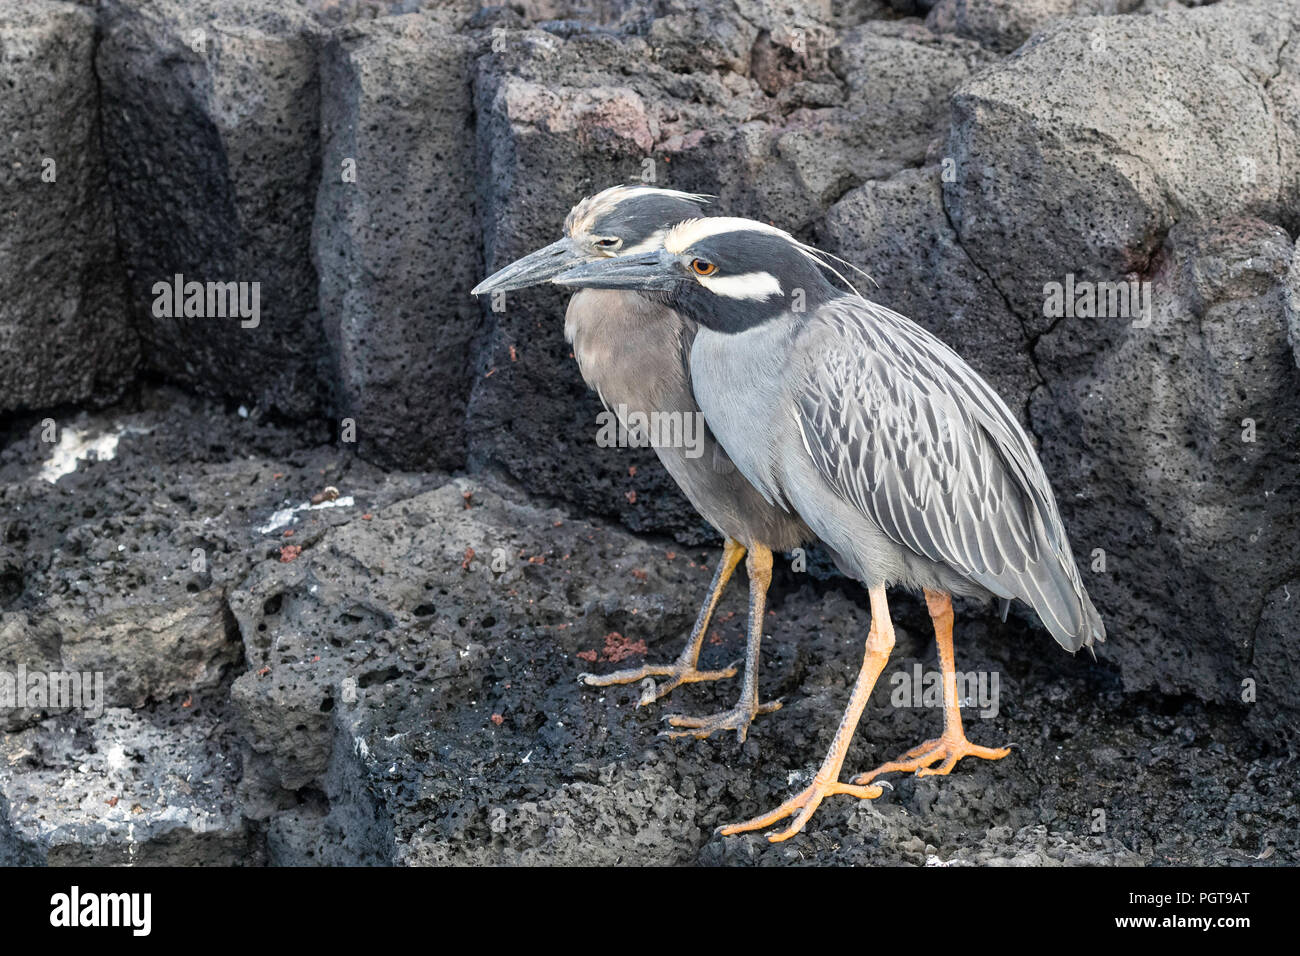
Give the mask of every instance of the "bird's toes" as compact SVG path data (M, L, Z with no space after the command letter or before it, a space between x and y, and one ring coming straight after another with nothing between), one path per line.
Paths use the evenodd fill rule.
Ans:
M714 718L706 717L696 717L680 714L670 714L663 719L672 726L682 728L699 728L714 722Z
M658 701L680 685L680 680L676 679L670 680L659 686L653 678L648 677L641 683L641 694L637 704L638 708L650 705Z

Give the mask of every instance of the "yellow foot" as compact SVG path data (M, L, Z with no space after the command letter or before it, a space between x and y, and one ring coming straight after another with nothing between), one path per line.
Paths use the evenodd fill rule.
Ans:
M638 702L638 707L653 703L683 684L712 681L734 677L738 671L735 666L715 671L701 671L692 666L680 663L668 665L648 665L638 668L622 670L603 675L584 673L579 675L579 679L590 686L601 687L639 682L650 679ZM656 677L669 677L668 681L661 684L652 681Z
M990 748L976 745L967 740L964 735L954 738L943 737L927 741L908 751L899 759L885 763L873 770L854 778L854 784L865 785L881 774L891 772L915 772L918 777L949 774L961 758L969 756L992 760L1002 759L1010 753L1010 747ZM930 767L941 758L943 762L937 767Z
M774 843L786 840L800 832L824 798L831 795L844 793L863 799L873 799L879 797L883 791L879 785L861 786L836 782L822 782L816 779L809 787L771 812L741 823L721 827L716 831L724 836L765 828L788 816L796 815L788 829L768 836L769 841Z
M660 735L675 738L691 736L701 740L720 730L735 730L742 744L746 739L749 726L757 715L770 713L780 709L783 703L778 700L751 707L739 704L730 710L703 717L695 717L677 714L670 715L666 718L669 724L682 730L662 731Z

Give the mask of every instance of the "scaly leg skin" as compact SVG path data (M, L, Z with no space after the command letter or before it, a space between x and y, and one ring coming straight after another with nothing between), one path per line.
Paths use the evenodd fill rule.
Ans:
M720 730L735 730L741 743L746 740L748 729L755 716L781 709L781 701L758 704L758 672L766 593L770 585L772 564L772 552L762 545L754 544L749 549L747 561L750 595L747 648L746 653L744 685L740 699L732 709L704 717L696 717L674 714L665 718L673 727L682 729L662 732L662 735L674 738L690 736L703 739Z
M718 563L708 596L701 608L687 645L675 663L667 665L648 665L638 668L620 670L604 675L580 674L579 679L590 686L601 687L638 682L652 677L669 677L668 681L646 690L638 702L638 707L649 705L683 684L723 679L736 676L735 666L719 671L699 671L697 665L704 638L714 611L725 587L737 566L746 553L745 547L730 538L724 542L723 554Z
M926 603L934 624L941 668L944 705L944 729L941 738L928 740L899 757L855 778L854 784L865 785L881 774L891 772L915 772L918 777L949 774L963 757L971 756L991 760L1001 759L1010 753L1010 747L992 748L972 744L965 736L957 697L953 631L954 617L950 594L925 590ZM930 766L941 760L939 767Z
M864 786L839 782L839 775L853 734L872 691L895 643L884 586L870 589L872 624L866 643L865 656L849 702L829 751L810 786L771 812L741 823L720 827L717 832L728 835L765 828L793 814L795 818L787 829L768 836L770 842L781 842L799 833L825 797L843 793L863 799L874 799L882 794L882 788L874 785Z

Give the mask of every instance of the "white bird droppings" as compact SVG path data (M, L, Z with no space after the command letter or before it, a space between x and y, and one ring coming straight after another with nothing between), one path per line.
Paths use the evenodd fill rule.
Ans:
M319 510L335 507L350 507L355 505L354 497L349 495L332 500L326 500L316 504L307 502L294 506L283 508L273 513L267 523L259 528L259 533L267 534L275 531L296 521L297 512Z
M55 484L62 476L75 472L78 462L85 460L110 460L115 457L120 439L123 435L145 433L146 429L121 426L92 438L86 430L65 426L51 455L41 466L40 478Z

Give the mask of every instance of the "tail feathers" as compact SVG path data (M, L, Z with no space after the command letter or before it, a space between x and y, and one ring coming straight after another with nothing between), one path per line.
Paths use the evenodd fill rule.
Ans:
M1096 654L1092 645L1105 642L1105 625L1082 584L1077 584L1074 593L1076 602L1071 622L1074 626L1072 632L1049 626L1054 638L1068 651L1075 653L1081 648L1087 648L1095 660ZM1040 613L1040 618L1047 619Z
M1105 627L1100 615L1093 604L1086 590L1080 587L1079 594L1082 602L1083 616L1083 624L1079 636L1082 645L1091 648L1094 642L1099 643L1104 643L1106 638Z
M1062 647L1073 654L1083 647L1091 648L1093 644L1105 642L1105 627L1082 582L1077 567L1069 556L1065 555L1061 561L1047 573L1033 576L1032 586L1024 597L1034 608L1043 624Z

